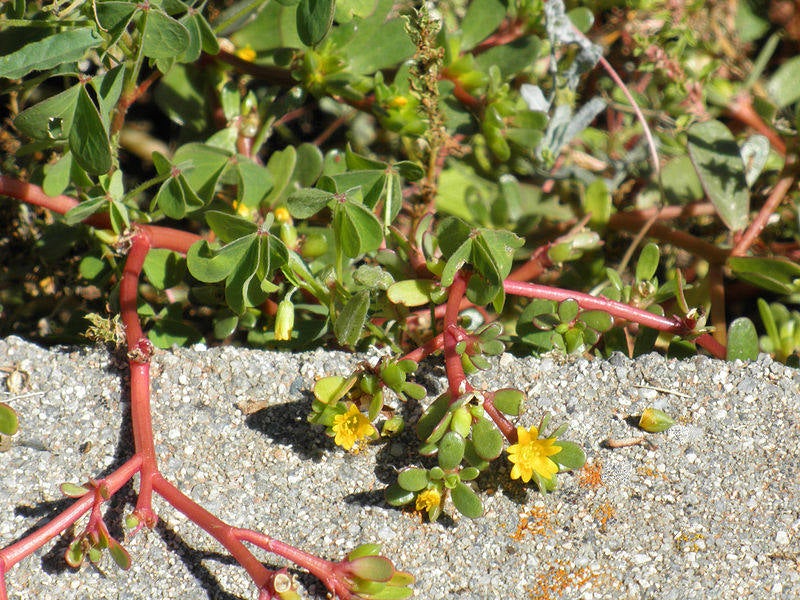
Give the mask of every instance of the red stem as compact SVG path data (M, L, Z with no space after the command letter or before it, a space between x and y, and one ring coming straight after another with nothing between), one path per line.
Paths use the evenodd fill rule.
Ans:
M744 256L748 250L766 225L769 219L776 210L787 194L795 182L795 176L792 172L783 176L775 186L764 204L745 232L730 253L731 256ZM788 160L786 165L789 166Z
M205 509L182 492L159 473L155 473L152 478L153 489L169 503L212 536L229 551L231 555L246 571L259 589L263 589L270 581L271 572L241 543L236 534L238 530L223 521Z
M460 306L465 293L468 281L468 277L459 272L456 276L448 291L448 297L443 326L443 337L445 368L449 384L449 392L452 403L460 396L473 390L467 379L463 369L460 356L456 352L456 345L461 338L457 322Z
M17 542L0 550L0 576L4 584L4 575L7 570L31 554L72 525L83 515L92 508L94 501L94 490L90 490L68 508L55 517L45 525ZM139 471L141 464L141 457L137 453L99 483L105 484L110 494L113 495ZM0 599L6 600L4 587L0 587Z

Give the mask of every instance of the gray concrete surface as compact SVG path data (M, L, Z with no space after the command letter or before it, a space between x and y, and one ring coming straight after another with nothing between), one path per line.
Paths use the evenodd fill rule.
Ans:
M462 519L450 509L436 525L387 506L381 493L397 469L409 463L408 447L398 441L378 444L356 455L345 453L306 422L311 384L322 374L345 374L361 357L321 352L293 355L227 348L158 352L153 365L154 428L161 469L165 475L200 503L230 523L259 530L310 551L336 559L361 542L381 541L387 556L417 577L415 597L429 599L681 599L800 598L800 374L764 357L753 363L727 363L701 358L680 362L652 355L633 361L617 355L605 362L551 358L518 360L504 354L493 370L472 379L480 388L519 387L530 395L522 424L536 424L544 411L570 423L569 438L583 445L594 471L559 475L560 489L546 497L509 479L507 461L479 480L487 513L479 520ZM42 349L13 337L0 342L0 366L17 365L31 376L24 394L5 397L20 413L21 429L9 450L0 454L0 545L6 546L65 506L57 484L102 475L130 455L124 368L103 349ZM157 498L160 525L125 542L133 558L132 570L122 573L106 558L98 567L66 568L61 558L65 543L56 539L7 573L10 599L255 599L253 584L212 539ZM649 405L664 409L680 422L666 433L647 435L648 444L609 449L601 441L642 435L625 420ZM131 507L132 491L109 504L111 528ZM443 383L443 371L433 362L418 379L432 390ZM309 598L325 598L324 589L299 569L296 573ZM282 566L282 560L263 554L264 563Z

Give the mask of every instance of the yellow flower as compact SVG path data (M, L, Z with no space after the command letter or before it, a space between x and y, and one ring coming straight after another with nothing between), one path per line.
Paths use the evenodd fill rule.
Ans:
M370 422L359 410L354 404L350 404L347 413L334 416L332 429L335 434L334 442L349 452L360 439L374 436L376 432Z
M248 62L252 62L256 59L257 55L254 49L248 44L241 48L237 49L235 53L237 57Z
M441 493L436 489L425 489L419 493L416 499L416 511L428 511L433 508L439 506L441 499Z
M553 444L557 441L553 438L539 439L539 431L535 426L526 431L523 427L517 427L518 443L510 446L508 450L509 459L514 465L511 472L511 479L522 479L525 483L529 482L535 472L546 480L550 480L559 470L558 465L548 457L557 454L562 448Z

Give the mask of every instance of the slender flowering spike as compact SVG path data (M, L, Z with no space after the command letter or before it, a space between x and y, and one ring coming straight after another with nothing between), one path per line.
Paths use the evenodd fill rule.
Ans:
M350 404L346 413L334 417L332 430L335 435L334 442L346 450L351 450L356 443L363 439L376 436L377 432L370 422L359 410L354 404Z
M509 460L514 464L511 473L511 479L521 479L526 483L530 481L534 473L549 481L559 470L558 466L550 457L560 452L561 448L555 444L556 438L539 439L539 429L534 426L527 430L517 426L518 443L509 446L508 451Z

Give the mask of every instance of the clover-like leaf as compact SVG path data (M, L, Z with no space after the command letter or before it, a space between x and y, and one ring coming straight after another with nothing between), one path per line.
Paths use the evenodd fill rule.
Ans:
M361 337L365 324L370 303L370 296L368 291L362 291L351 296L345 304L334 322L334 332L341 344L353 347Z
M0 78L19 79L33 71L40 70L46 70L59 65L81 59L87 50L98 46L104 41L93 27L72 27L39 40L20 45L18 49L13 52L0 56Z
M166 59L180 57L189 44L189 33L185 26L162 11L151 7L144 11L144 22L141 42L143 55L154 59Z
M730 230L739 231L748 224L750 199L743 160L738 146L733 136L726 126L715 119L693 125L688 132L688 148L691 159L704 190L716 209L721 219Z

